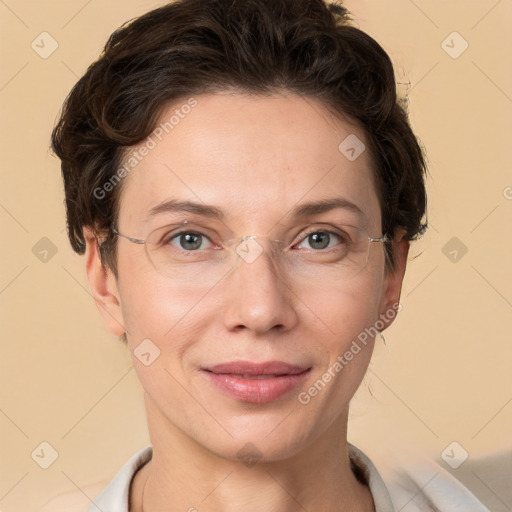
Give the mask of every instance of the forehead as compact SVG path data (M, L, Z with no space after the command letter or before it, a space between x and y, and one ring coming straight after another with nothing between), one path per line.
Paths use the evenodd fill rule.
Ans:
M120 200L119 223L139 230L154 217L148 213L167 200L190 201L217 206L229 217L244 225L244 229L260 229L273 223L302 204L339 197L356 205L363 213L369 225L378 228L380 224L380 212L369 153L366 148L364 131L353 123L329 113L319 101L287 93L263 96L222 93L201 95L175 102L166 109L150 137L126 154L124 163L128 170Z

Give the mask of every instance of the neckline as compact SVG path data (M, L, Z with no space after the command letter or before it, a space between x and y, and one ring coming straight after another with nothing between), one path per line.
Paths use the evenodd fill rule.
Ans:
M367 487L372 497L376 512L395 512L395 510L388 490L381 476L371 460L367 455L354 445L347 441L347 445L350 467L358 482ZM150 444L137 452L132 458L132 474L127 486L125 497L126 512L133 512L130 508L130 501L133 482L137 473L152 460L153 454L153 449Z

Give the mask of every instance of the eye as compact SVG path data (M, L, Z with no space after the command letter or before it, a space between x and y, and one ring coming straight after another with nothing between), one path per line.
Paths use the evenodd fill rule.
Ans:
M195 251L200 249L204 249L209 248L202 245L205 243L212 243L207 236L201 233L197 232L181 232L174 235L169 238L167 243L169 243L180 249L187 251Z
M300 246L305 242L309 243L310 248L317 250L321 250L330 248L337 244L331 245L331 241L332 242L337 240L342 243L348 242L340 235L331 231L320 230L318 231L314 231L309 233L301 243L297 247L300 249L304 249Z

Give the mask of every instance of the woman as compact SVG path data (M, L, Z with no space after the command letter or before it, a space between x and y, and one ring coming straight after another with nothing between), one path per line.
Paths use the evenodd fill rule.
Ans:
M72 90L53 134L53 148L62 161L70 241L75 251L84 255L91 290L109 330L127 343L144 392L151 445L135 454L89 508L106 512L209 511L394 511L397 504L370 458L346 440L349 405L368 368L376 337L396 318L410 241L425 231L425 159L397 98L393 69L389 57L372 38L349 24L346 9L317 0L209 0L183 0L158 8L120 28L110 37L104 52ZM442 493L453 510L486 510L469 492L447 485L435 496L426 488L420 510L436 510Z

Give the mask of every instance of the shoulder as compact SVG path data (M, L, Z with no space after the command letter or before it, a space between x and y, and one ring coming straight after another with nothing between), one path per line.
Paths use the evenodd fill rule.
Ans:
M86 487L81 488L77 491L62 494L53 498L36 512L96 512L99 510L107 512L128 512L128 507L130 487L134 476L138 470L147 462L152 458L152 446L146 446L130 457L110 482L102 482Z
M405 467L397 469L394 474L387 479L387 486L392 497L396 510L407 510L407 512L426 511L467 512L490 512L488 508L466 487L437 463L425 460L417 461Z
M370 467L370 473L375 472L381 477L393 505L392 510L404 512L430 512L434 511L451 512L488 512L499 509L506 503L512 501L512 495L506 475L510 475L510 454L469 459L456 469L452 469L440 458L435 460L411 450L390 456L373 455Z

